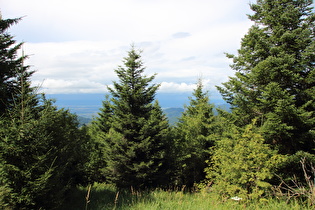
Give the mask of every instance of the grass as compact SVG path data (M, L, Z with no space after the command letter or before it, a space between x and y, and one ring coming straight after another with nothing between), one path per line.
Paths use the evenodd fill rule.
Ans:
M70 192L62 209L69 210L78 210L82 209L97 210L120 210L124 209L149 210L159 210L163 209L176 210L204 210L213 209L217 210L244 209L277 209L281 210L286 209L294 210L307 209L314 209L314 208L305 206L293 199L289 204L285 200L267 199L263 199L259 202L253 202L235 201L230 199L224 202L222 202L214 193L185 193L181 191L166 191L158 189L153 191L141 192L143 193L131 191L127 192L119 192L112 186L104 184L95 184L91 189L89 194L88 203L86 201L86 197L89 191L88 188L78 187L80 188L75 189Z

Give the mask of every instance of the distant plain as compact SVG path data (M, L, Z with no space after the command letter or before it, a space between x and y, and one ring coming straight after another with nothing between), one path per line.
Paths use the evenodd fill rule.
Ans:
M47 98L56 100L55 104L59 108L65 108L71 110L69 111L76 114L79 116L91 119L96 116L102 106L102 102L105 98L105 94L47 94ZM163 110L165 110L169 108L184 108L184 106L189 104L189 97L192 97L191 93L157 93L156 98L159 102L159 103ZM225 106L226 104L221 98L217 97L211 98L210 94L210 102L218 106ZM176 110L180 112L180 109ZM171 110L174 111L174 109Z

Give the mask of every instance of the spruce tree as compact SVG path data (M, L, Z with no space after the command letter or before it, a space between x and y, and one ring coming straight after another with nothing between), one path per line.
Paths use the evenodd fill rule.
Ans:
M176 136L176 150L179 170L178 175L180 178L180 183L189 187L192 187L194 183L197 183L201 181L205 178L204 170L206 166L206 162L209 158L208 148L213 145L213 143L209 136L213 133L214 116L213 111L214 106L209 103L209 99L208 92L203 90L203 85L201 79L199 79L196 88L193 93L193 97L190 97L190 101L189 105L185 107L185 110L180 118L175 128Z
M21 48L23 43L18 43L13 39L14 37L7 32L10 27L14 24L18 23L21 19L20 18L12 19L2 19L0 16L0 116L4 115L6 110L8 110L13 107L15 102L18 95L13 94L22 89L19 86L21 77L24 77L24 80L26 80L35 72L28 70L29 66L24 66L23 61L27 56L18 56L17 53Z
M1 47L0 51L1 67L1 86L0 91L3 97L1 108L0 125L0 184L1 186L0 201L1 206L10 209L48 209L57 208L62 202L66 193L69 189L77 184L85 184L88 180L85 167L89 157L89 149L88 138L84 130L78 128L78 122L75 115L71 114L66 110L58 110L53 104L52 100L46 100L44 93L41 97L36 91L36 88L31 87L31 82L30 77L33 73L33 71L28 70L28 66L24 66L24 60L27 56L22 55L19 59L16 54L21 45L10 48L14 41L8 41L12 37L6 33L1 35ZM6 28L11 24L17 22L17 18L13 20L0 20L2 27Z
M244 37L237 55L228 55L233 61L232 68L236 71L235 76L218 88L226 101L232 105L233 118L238 126L244 126L256 118L263 131L263 136L266 142L278 148L282 154L293 154L300 150L314 153L315 139L314 129L315 125L315 72L314 68L315 54L314 23L315 17L311 7L312 1L308 0L258 0L256 4L250 5L255 14L248 16L255 23Z
M113 114L109 97L109 95L107 95L106 94L105 99L102 103L102 108L101 108L97 118L95 118L97 119L91 122L96 125L92 127L99 129L97 130L96 134L99 133L108 133L109 130L111 126L111 120L112 114ZM102 132L98 132L98 131L100 131Z
M55 208L62 204L66 192L77 184L85 184L87 180L85 169L85 164L88 160L88 146L87 137L83 130L78 129L78 122L75 116L64 110L58 110L48 101L44 100L40 111L35 110L29 105L23 107L18 105L11 110L9 119L2 118L0 122L1 123L0 136L0 147L1 151L0 158L0 179L1 185L6 186L7 193L4 193L0 199L8 206L15 209L38 209L42 208L47 209ZM36 117L34 117L34 112L36 112Z
M100 129L104 128L104 125L110 122L110 127L107 133L108 126L106 126L104 138L104 151L106 163L106 176L107 180L114 183L119 187L125 188L132 187L137 188L152 187L160 184L165 174L165 143L168 130L168 123L158 103L154 101L155 95L159 85L153 84L152 82L156 75L148 77L143 74L145 69L142 62L140 53L133 46L128 53L128 57L124 58L123 62L124 66L120 66L115 70L120 82L113 82L113 88L108 88L111 95L111 104L104 103L104 108L99 119L101 123Z
M106 94L105 99L102 103L102 107L98 113L98 115L91 123L88 127L88 132L92 142L94 148L91 153L91 161L89 164L91 174L90 175L91 181L98 182L106 182L106 176L104 172L106 165L106 156L104 147L106 147L105 140L111 127L111 118L113 114L112 107L109 97L110 96Z

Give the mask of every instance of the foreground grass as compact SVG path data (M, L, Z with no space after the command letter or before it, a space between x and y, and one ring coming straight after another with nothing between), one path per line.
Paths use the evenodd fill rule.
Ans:
M304 206L296 201L292 201L288 204L285 200L265 199L259 202L247 202L228 200L224 202L220 201L216 195L209 193L184 193L180 191L168 191L158 190L140 193L138 192L118 192L111 186L103 184L97 184L92 187L89 196L89 202L86 202L86 199L88 188L78 188L69 193L67 200L62 209L68 209L66 210L77 209L102 210L113 209L117 210L126 209L149 210L159 210L163 209L176 210L193 210L197 209L200 210L213 209L217 210L238 209L277 209L281 210L286 209L291 209L295 210L302 209L314 209L310 207Z

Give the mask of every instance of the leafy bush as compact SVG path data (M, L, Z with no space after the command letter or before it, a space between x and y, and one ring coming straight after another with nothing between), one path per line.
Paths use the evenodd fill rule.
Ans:
M267 181L274 176L273 173L279 164L285 160L285 156L277 154L277 151L273 150L266 144L264 144L264 140L255 127L254 123L245 127L244 131L240 131L236 127L232 126L230 131L224 135L224 136L213 149L213 157L209 162L210 166L206 170L208 179L214 182L213 189L215 191L225 198L232 196L238 196L242 198L255 199L259 198L265 194L271 187L271 184Z

